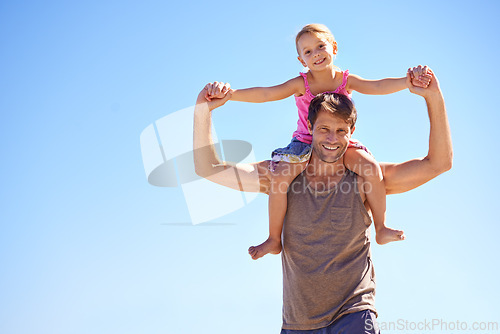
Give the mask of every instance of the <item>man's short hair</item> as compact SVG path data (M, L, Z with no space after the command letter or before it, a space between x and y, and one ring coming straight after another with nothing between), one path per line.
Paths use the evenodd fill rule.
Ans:
M350 127L352 129L355 125L357 117L357 112L355 107L352 101L346 96L342 94L332 93L323 93L315 97L311 102L309 107L308 118L309 121L313 126L317 118L318 114L321 110L326 111L337 117L338 117L345 121Z

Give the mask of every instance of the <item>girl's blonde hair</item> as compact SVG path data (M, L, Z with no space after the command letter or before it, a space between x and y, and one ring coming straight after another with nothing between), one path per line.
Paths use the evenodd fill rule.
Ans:
M331 32L325 25L321 24L309 24L305 26L304 26L301 31L297 34L296 39L296 45L297 51L300 57L300 53L298 49L298 42L301 36L307 33L309 33L326 38L327 41L333 46L333 50L334 54L336 54L338 50L337 43L332 33Z

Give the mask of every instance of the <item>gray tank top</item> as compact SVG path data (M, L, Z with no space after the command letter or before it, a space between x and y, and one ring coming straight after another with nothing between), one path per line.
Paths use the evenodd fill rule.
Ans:
M343 315L368 309L376 313L374 304L375 290L375 278L370 249L370 229L371 219L366 210L359 193L357 183L357 175L347 170L340 182L329 191L319 192L308 186L303 172L290 185L288 195L288 207L283 229L283 249L282 254L283 276L283 329L308 330L326 327Z

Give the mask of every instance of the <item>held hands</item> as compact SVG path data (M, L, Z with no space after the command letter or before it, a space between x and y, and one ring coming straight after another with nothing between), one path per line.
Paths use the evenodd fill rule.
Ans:
M411 80L411 86L425 88L427 88L430 83L432 79L432 71L426 66L418 65L418 66L408 69L409 74L410 72ZM409 84L408 88L411 88Z
M422 96L426 98L430 96L434 93L440 93L439 83L431 69L427 66L418 65L418 66L408 69L407 73L406 84L410 91L415 94ZM217 108L223 105L231 98L233 91L228 83L218 82L216 81L212 83L208 83L200 93L198 97L198 104L206 102L210 110Z
M211 101L214 98L218 98L220 99L225 97L227 93L230 89L230 84L228 83L218 82L216 81L212 83L208 83L205 87L206 91L205 97L207 101Z
M197 100L197 104L206 103L210 111L211 111L223 105L231 98L233 90L231 90L229 83L216 82L207 84L199 94Z
M421 96L425 98L429 98L436 94L441 94L440 91L439 82L437 78L434 74L432 70L426 66L422 67L421 65L413 68L408 69L406 78L406 82L410 92ZM413 84L414 79L419 76L419 73L424 73L418 71L422 71L425 67L425 74L421 75L425 77L423 82L426 82L428 77L429 83L424 87Z

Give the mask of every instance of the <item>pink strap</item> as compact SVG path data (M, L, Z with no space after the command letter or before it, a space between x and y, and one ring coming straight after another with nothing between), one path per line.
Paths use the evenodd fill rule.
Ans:
M340 91L341 89L345 89L347 83L347 79L349 75L349 70L346 69L343 73L343 80L341 84L336 90L336 91Z
M305 73L299 72L302 77L303 77L305 86L306 92L307 93L310 95L312 95L312 93L311 93L307 78L307 74Z

